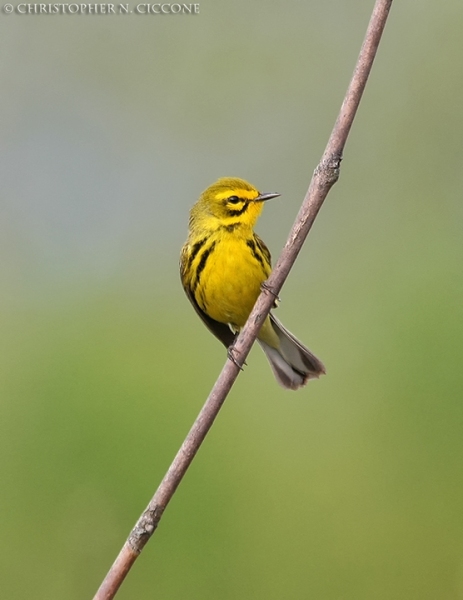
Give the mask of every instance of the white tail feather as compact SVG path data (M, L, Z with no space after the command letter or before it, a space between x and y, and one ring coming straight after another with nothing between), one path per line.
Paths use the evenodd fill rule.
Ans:
M258 341L266 355L268 359L278 383L287 389L296 390L306 384L308 380L316 378L325 373L325 369L321 361L317 358L302 344L275 318L273 314L270 314L270 320L273 328L278 337L280 347L276 348L271 346L267 343L259 339Z

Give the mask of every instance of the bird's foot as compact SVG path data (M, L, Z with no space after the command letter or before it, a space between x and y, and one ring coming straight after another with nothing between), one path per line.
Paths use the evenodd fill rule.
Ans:
M231 360L242 372L244 369L244 365L246 365L246 363L240 363L238 360L235 356L234 351L234 344L233 344L228 347L227 352L228 359Z
M275 298L274 307L276 308L278 304L281 300L277 293L273 290L272 286L271 286L266 282L268 281L264 281L261 285L261 290L270 293Z

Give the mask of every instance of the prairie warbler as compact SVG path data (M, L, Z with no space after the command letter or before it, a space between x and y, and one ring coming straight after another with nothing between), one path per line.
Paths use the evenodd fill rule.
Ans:
M244 180L236 178L221 178L203 192L190 213L188 238L181 252L180 269L182 283L188 297L196 311L213 334L228 348L233 344L236 334L244 325L261 290L261 286L271 273L271 259L269 250L259 236L254 233L253 228L262 210L264 201L280 195L276 193L261 193L253 186ZM316 378L325 373L324 365L278 321L271 313L262 324L258 337L258 341L269 361L277 381L285 388L295 390L306 384L309 379Z

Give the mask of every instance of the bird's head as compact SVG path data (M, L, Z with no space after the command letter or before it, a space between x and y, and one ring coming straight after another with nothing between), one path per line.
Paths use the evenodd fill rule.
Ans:
M241 224L253 227L263 208L263 202L272 198L278 197L279 193L261 193L252 185L243 179L226 177L218 180L204 191L191 212L192 219L201 218L215 218L225 226L230 225Z

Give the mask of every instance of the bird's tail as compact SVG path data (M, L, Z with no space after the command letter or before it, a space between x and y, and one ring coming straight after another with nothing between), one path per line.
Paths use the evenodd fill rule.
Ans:
M325 368L321 361L316 357L288 331L274 315L270 314L270 321L279 341L279 348L274 347L258 338L258 340L269 361L275 376L279 384L286 389L296 390L306 384L308 380L316 378L325 373Z

